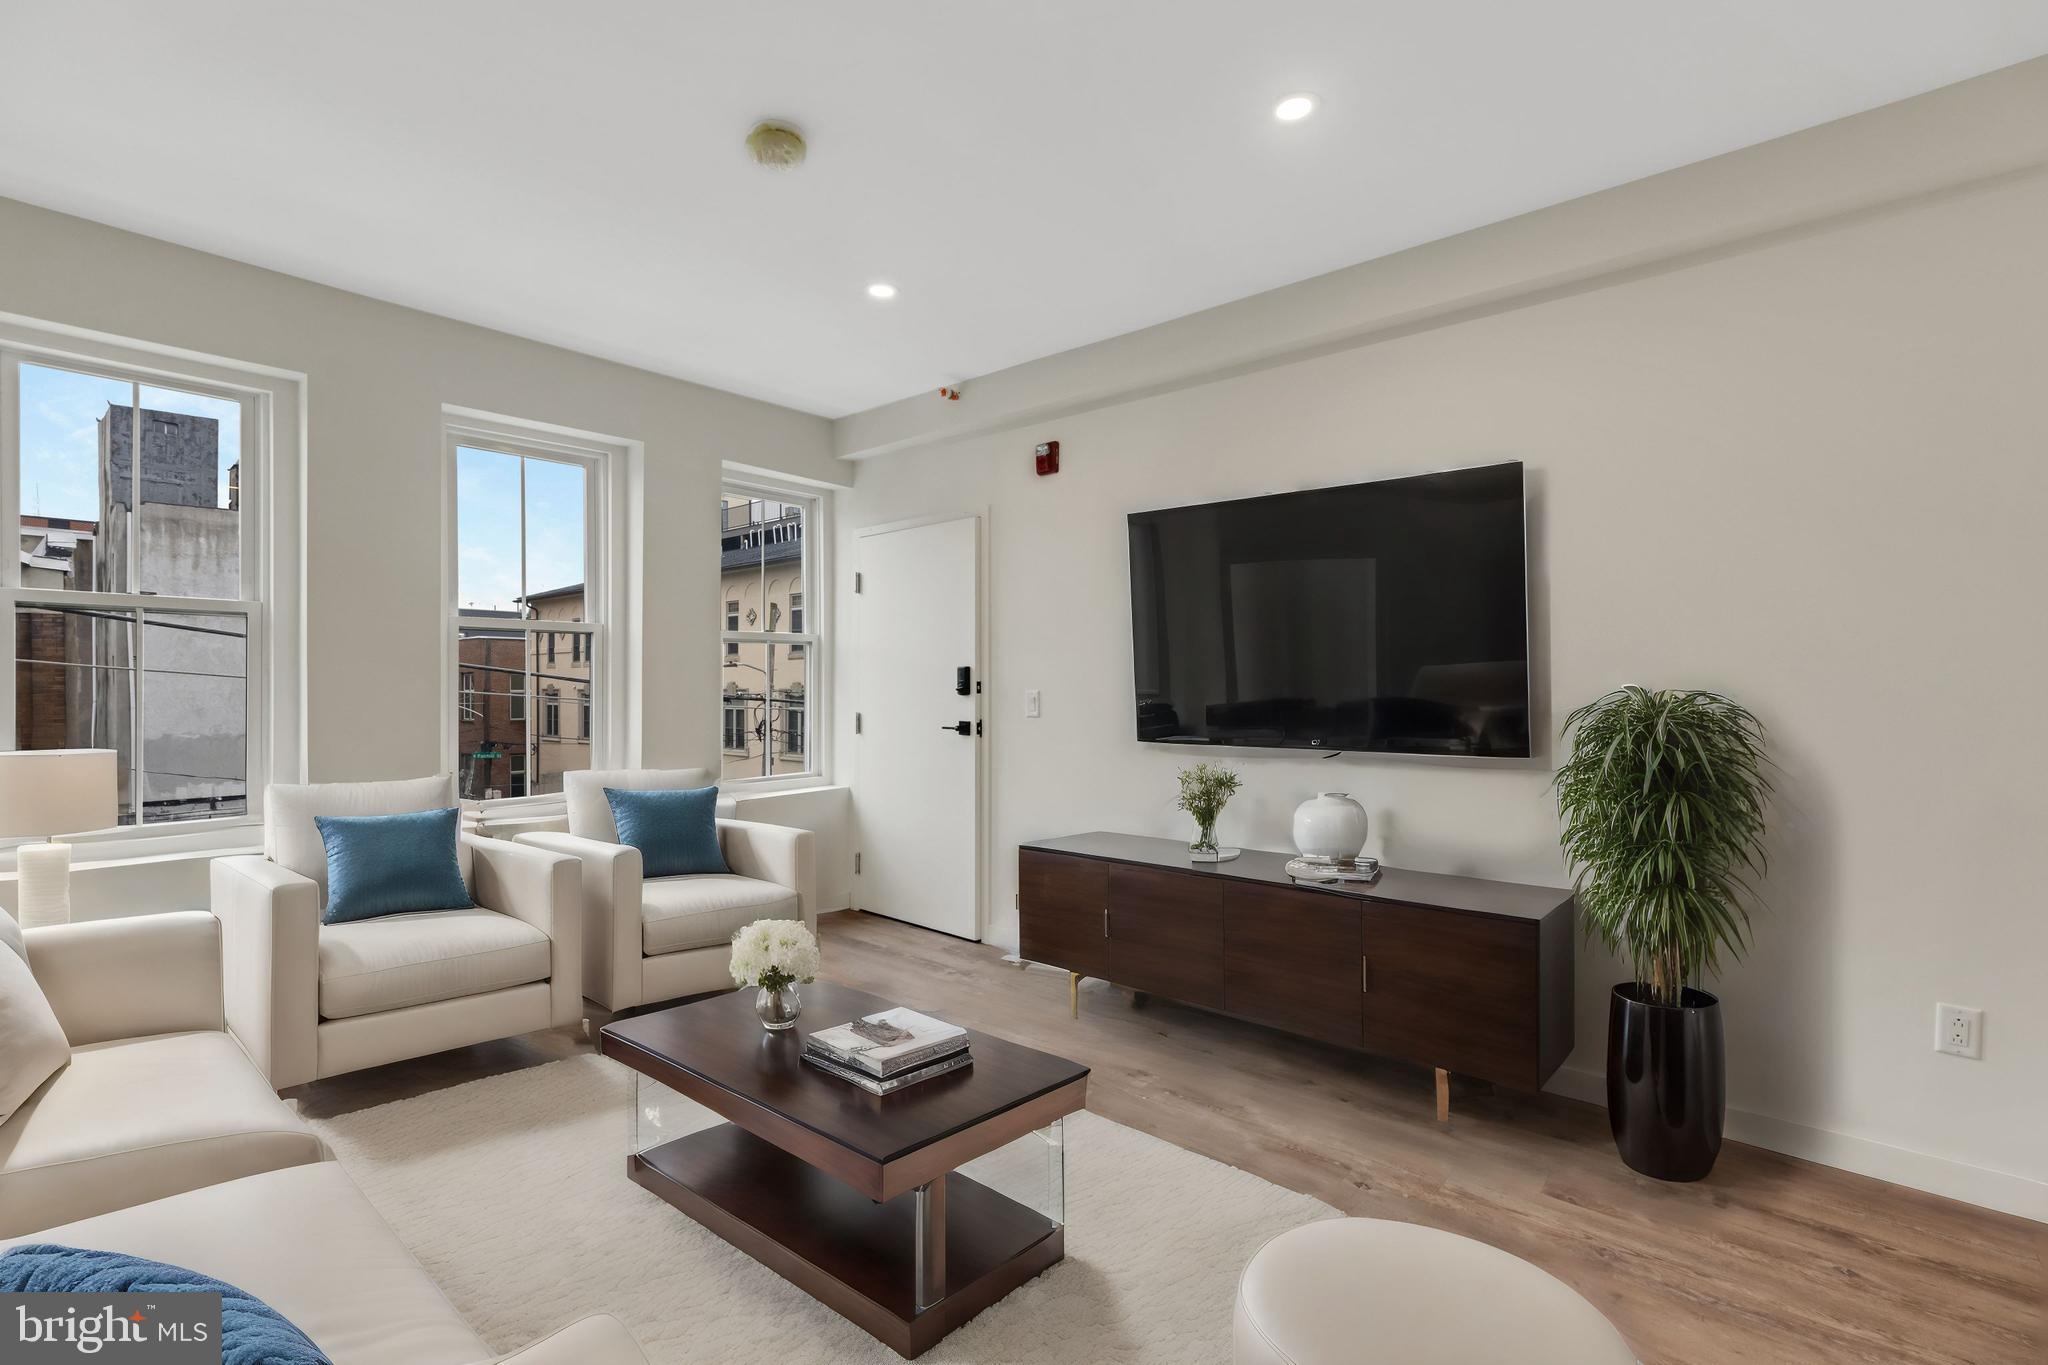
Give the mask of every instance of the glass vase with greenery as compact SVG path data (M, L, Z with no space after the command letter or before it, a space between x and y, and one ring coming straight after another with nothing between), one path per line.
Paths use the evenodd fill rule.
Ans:
M1769 795L1763 726L1751 712L1722 695L1702 691L1652 690L1631 686L1610 693L1571 713L1562 729L1572 752L1555 777L1564 852L1574 871L1576 894L1588 933L1631 958L1637 980L1652 1004L1679 1005L1687 987L1718 971L1723 949L1738 958L1747 944L1754 891L1748 879L1765 871L1764 814Z
M1195 817L1198 825L1197 839L1189 845L1191 853L1218 853L1215 831L1217 819L1230 798L1242 785L1238 773L1216 764L1200 762L1179 772L1179 793L1177 807Z

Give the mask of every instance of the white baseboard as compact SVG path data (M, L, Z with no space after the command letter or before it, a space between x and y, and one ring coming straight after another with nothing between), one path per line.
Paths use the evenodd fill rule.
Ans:
M1758 1147L2048 1224L2048 1183L2021 1175L1974 1166L1872 1140L1816 1128L1765 1115L1731 1108L1726 1114L1725 1137ZM1549 1092L1605 1107L1605 1074L1567 1067L1559 1070L1544 1088Z

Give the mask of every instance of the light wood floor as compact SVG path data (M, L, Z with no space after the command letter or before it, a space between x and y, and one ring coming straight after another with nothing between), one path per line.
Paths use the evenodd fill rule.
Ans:
M851 911L822 920L827 976L1089 1064L1089 1109L1357 1214L1422 1222L1481 1238L1545 1267L1579 1290L1618 1325L1647 1365L1798 1361L1799 1365L2041 1365L2048 1360L2048 1227L1737 1144L1727 1145L1711 1178L1673 1186L1634 1175L1618 1161L1598 1108L1556 1097L1495 1094L1480 1085L1455 1085L1450 1127L1436 1124L1429 1074L1159 1001L1136 1008L1129 992L1090 980L1082 985L1080 1021L1068 1018L1066 973L1003 964L998 951ZM292 1092L309 1116L340 1113L588 1049L579 1030L558 1030L326 1081Z

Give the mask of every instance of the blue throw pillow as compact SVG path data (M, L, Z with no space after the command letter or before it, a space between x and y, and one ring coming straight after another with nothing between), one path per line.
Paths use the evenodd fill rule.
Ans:
M327 854L329 896L322 923L333 924L408 912L472 907L473 903L462 877L458 856L458 809L448 808L391 815L352 817L314 817Z
M684 790L631 790L604 788L621 843L637 848L643 855L643 875L648 878L729 872L717 839L716 822L717 786Z
M236 1287L194 1271L120 1253L52 1244L20 1245L0 1255L0 1293L84 1293L88 1294L210 1292L222 1295L221 1358L223 1365L332 1365L328 1358L303 1332L268 1305Z

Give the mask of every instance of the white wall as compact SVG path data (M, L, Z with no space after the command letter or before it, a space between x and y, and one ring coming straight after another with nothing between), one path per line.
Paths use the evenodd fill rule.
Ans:
M898 411L867 419L899 451L863 461L840 527L990 508L991 940L1014 945L1015 844L1095 828L1179 836L1172 775L1188 755L1133 740L1125 514L1140 509L1517 458L1529 464L1537 723L1552 732L1568 708L1624 682L1725 690L1763 716L1780 766L1771 872L1753 954L1725 975L1733 1135L2048 1219L2048 928L2036 845L2048 820L2048 784L2033 697L2048 668L2042 516L2048 505L2048 178L2040 159L1956 185L1956 168L1983 170L1986 148L2012 150L2011 109L2048 110L2048 66L2038 63L1920 106L1955 144L1947 158L1908 104L1494 228L1446 248L1487 262L1493 289L1527 243L1527 287L1388 327L1277 364L1267 355L1204 382L1161 380L1120 341L1053 362L1048 373L1078 376L1063 407L1055 381L970 381L1042 420L962 435L916 431ZM1248 780L1220 828L1227 841L1285 849L1293 805L1316 790L1349 788L1373 814L1372 851L1401 866L1563 885L1548 755L1521 770L1238 751L1224 755ZM1846 146L1886 197L1706 250L1685 246L1686 195L1745 191L1749 208L1842 166ZM1596 1098L1613 962L1589 948L1579 960L1578 1048L1555 1087ZM1560 288L1536 261L1561 215L1599 237L1587 250L1618 264ZM1930 1048L1937 999L1986 1010L1984 1059L1940 1057ZM1386 281L1445 259L1412 253L1360 268ZM1031 445L1060 439L1063 473L1034 477ZM1902 177L1884 142L1920 158L1925 177ZM1043 719L1023 719L1023 690L1043 691ZM1189 319L1209 339L1228 319ZM1444 299L1475 277L1449 272ZM841 621L855 610L842 572Z
M306 761L312 780L341 780L410 775L441 769L441 640L447 612L441 597L441 423L444 403L645 443L644 502L628 516L644 520L644 617L640 628L644 758L656 766L717 766L716 521L721 462L730 460L802 478L844 482L846 468L832 459L829 424L822 419L315 284L0 198L0 312L302 373L307 379L307 466L305 483Z

